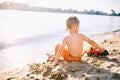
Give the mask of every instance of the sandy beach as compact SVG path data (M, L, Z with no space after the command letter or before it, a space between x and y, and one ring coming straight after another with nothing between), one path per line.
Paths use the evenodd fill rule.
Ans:
M89 57L85 54L80 62L65 62L64 60L60 60L60 63L56 66L53 68L50 67L50 64L53 62L47 61L46 61L42 63L37 63L35 62L31 64L27 64L29 65L26 67L19 68L6 71L0 72L0 80L120 80L120 31L116 31L118 32L110 32L108 33L91 36L91 38L98 42L100 45L101 46L106 49L109 53L109 55L105 57Z

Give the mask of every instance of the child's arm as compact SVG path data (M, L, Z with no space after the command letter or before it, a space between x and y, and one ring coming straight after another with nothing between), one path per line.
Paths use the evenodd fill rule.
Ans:
M56 54L55 59L55 63L54 61L53 66L58 64L58 62L62 53L65 48L66 42L66 38L64 38L62 42L62 44L58 50L58 52Z
M101 50L102 53L104 50L104 48L101 48L97 43L85 36L86 35L81 34L81 35L83 39L84 40L93 46Z

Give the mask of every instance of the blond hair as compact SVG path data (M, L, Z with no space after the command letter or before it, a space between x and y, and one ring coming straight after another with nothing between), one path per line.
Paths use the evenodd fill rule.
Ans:
M71 29L73 27L77 24L79 24L79 19L77 17L73 16L72 18L72 16L67 19L66 24L67 28Z

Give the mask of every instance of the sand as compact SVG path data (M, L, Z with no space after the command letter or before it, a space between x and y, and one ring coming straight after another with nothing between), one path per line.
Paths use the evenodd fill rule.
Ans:
M53 68L50 67L51 61L46 61L42 63L36 63L28 64L28 66L26 67L10 70L8 71L0 72L0 80L120 80L120 33L116 32L110 32L112 33L108 33L100 35L93 36L93 38L100 37L98 41L99 41L98 43L109 52L109 55L105 57L89 57L85 54L80 62L67 62L63 60L60 60L60 63L56 66ZM106 37L108 38L103 38Z

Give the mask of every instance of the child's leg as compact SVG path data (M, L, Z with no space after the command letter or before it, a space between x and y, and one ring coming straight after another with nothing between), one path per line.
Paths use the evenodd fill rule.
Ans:
M55 54L51 55L52 54L47 54L48 57L50 61L54 61L55 57L55 55L56 55L59 48L60 48L60 44L57 44L55 47Z
M57 52L61 45L60 44L59 42L55 47L55 54L56 56Z

